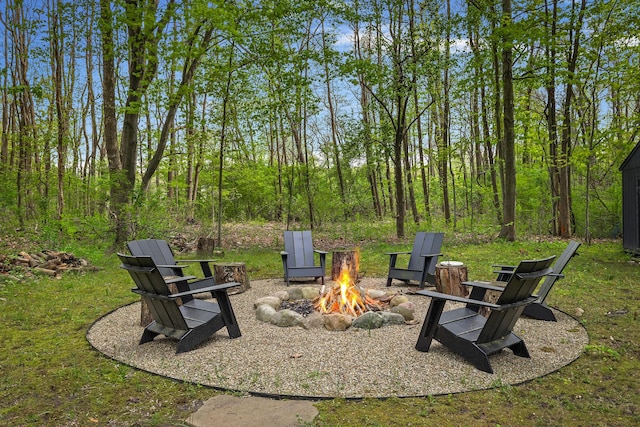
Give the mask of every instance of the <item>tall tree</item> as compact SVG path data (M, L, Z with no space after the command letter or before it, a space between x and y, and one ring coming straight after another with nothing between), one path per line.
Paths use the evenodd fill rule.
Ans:
M514 114L513 65L512 52L513 40L511 24L512 20L512 13L511 0L502 0L502 35L501 39L502 57L502 81L504 100L504 111L503 115L504 125L504 133L502 141L504 166L503 213L503 219L500 236L509 241L515 240L516 234L515 228L516 214L516 179Z
M576 15L572 11L572 27L569 39L570 43L567 54L567 81L565 87L565 98L563 104L563 120L561 131L560 151L556 162L558 178L557 182L558 186L558 234L566 239L572 235L571 193L570 182L570 161L573 131L572 116L572 108L576 70L578 58L586 0L582 0Z
M49 9L49 23L52 77L54 90L54 99L56 115L57 131L57 150L58 154L57 171L57 213L58 219L62 218L65 203L64 190L65 167L66 167L68 130L69 125L68 120L68 110L63 93L64 89L63 84L63 69L65 69L64 52L64 35L61 14L62 14L60 1L52 0Z

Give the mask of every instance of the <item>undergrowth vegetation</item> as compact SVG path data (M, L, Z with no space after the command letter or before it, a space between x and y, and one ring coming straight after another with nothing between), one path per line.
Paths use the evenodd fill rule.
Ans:
M0 274L0 323L2 327L0 346L0 424L16 426L174 426L179 425L207 399L222 392L192 384L181 383L134 369L109 359L91 348L85 337L86 331L96 319L112 310L136 300L129 277L118 266L117 257L98 241L68 240L53 247L42 247L44 240L24 234L1 237L1 254L5 264L21 250L33 251L52 249L69 251L101 268L98 272L65 275L59 280L16 269ZM578 360L554 373L520 385L506 385L497 380L492 390L423 398L346 400L337 399L318 402L319 415L313 424L318 426L457 425L493 426L501 425L628 426L640 424L637 372L640 368L640 330L638 323L640 262L623 251L619 241L600 241L589 245L584 244L565 270L566 278L558 282L547 300L550 304L578 318L588 331L590 342ZM491 263L516 263L522 259L560 254L566 245L565 241L534 237L508 243L485 236L446 233L442 258L465 261L472 279L487 280L493 277ZM246 262L251 280L282 276L280 258L282 226L271 224L231 224L225 229L224 260ZM313 231L319 249L359 246L361 253L361 271L367 276L384 277L388 260L384 252L408 249L411 238L401 241L393 237L393 226L354 224ZM54 239L47 239L46 244L52 246ZM381 370L387 361L380 360Z

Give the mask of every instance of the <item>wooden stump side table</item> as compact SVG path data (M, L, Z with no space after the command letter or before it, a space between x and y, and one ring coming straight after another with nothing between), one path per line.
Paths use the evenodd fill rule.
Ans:
M437 292L444 293L451 295L463 297L468 297L470 292L467 286L462 285L462 282L468 281L468 276L467 267L462 262L454 261L444 261L436 265L435 279Z
M243 262L228 262L224 263L218 262L214 262L214 279L216 284L220 284L232 282L240 283L240 286L228 290L228 294L231 295L241 293L251 288L249 279L246 272L246 264Z

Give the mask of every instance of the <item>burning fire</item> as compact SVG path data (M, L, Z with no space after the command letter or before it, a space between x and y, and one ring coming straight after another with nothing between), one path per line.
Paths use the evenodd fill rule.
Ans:
M349 269L343 264L337 283L329 292L325 293L323 288L319 297L314 300L314 308L324 314L337 313L358 317L368 311L379 311L383 309L378 302L367 295L365 291L355 285L354 281L350 276Z

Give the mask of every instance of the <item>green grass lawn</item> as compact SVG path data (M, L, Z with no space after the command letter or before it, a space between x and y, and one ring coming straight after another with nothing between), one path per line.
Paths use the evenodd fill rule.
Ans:
M95 248L73 248L76 256L86 258L103 269L98 272L66 275L58 279L12 271L12 278L0 274L0 322L2 333L0 344L0 424L16 426L178 426L207 399L220 392L191 384L180 383L133 369L107 358L92 349L84 336L93 321L111 310L138 299L130 290L132 284L127 274L118 268L117 257ZM320 414L314 425L321 426L459 425L490 426L504 425L625 426L640 425L640 381L636 378L640 367L640 329L638 320L640 264L623 251L619 240L582 246L565 270L566 279L558 281L547 302L572 315L579 309L585 311L579 319L589 332L590 342L582 357L555 373L518 386L498 386L491 390L425 398L345 400L328 400L317 403ZM520 260L560 254L566 245L563 241L469 242L447 235L443 248L444 258L463 261L468 265L470 279L486 280L493 278L491 263L513 264ZM232 249L226 251L225 260L246 262L250 279L281 277L280 247ZM361 247L361 269L367 276L384 277L388 261L385 252L408 247L364 238Z

